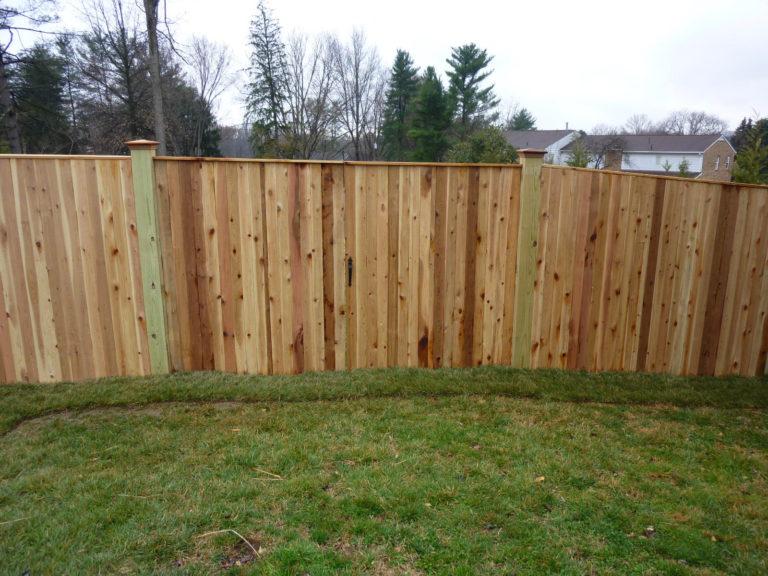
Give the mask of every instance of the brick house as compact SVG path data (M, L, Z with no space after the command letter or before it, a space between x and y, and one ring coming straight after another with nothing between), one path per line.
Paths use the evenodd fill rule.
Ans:
M642 173L675 175L679 172L681 163L685 160L688 164L688 171L692 177L720 181L731 181L732 167L736 151L727 139L720 134L706 135L640 135L582 136L587 147L593 153L593 167ZM561 150L562 163L568 162L572 141Z

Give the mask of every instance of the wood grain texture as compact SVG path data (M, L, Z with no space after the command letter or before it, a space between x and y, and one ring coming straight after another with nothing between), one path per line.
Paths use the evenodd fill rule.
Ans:
M539 214L542 203L542 190L548 188L550 183L543 178L544 174L551 178L551 171L542 174L542 158L529 158L524 160L520 197L520 212L516 260L517 277L515 299L515 312L512 360L512 365L523 368L531 366L532 356L537 354L537 343L534 339L534 322L540 322L541 309L535 314L534 304L535 300L534 292L538 289L541 294L544 258L538 254L543 249L538 246L540 238L539 231L542 219L545 215Z
M768 191L754 188L743 189L730 185L631 174L587 172L558 167L544 167L542 174L539 269L534 294L533 314L534 346L533 365L593 370L637 370L687 374L758 374L766 368L761 350L763 343L765 292L765 246L766 222L761 219Z
M487 364L590 370L654 371L684 374L763 374L768 360L768 188L612 172L587 171L526 161L526 166L247 161L153 158L151 175L159 266L142 260L140 206L147 207L132 167L128 158L38 157L0 157L0 381L42 382L163 371L150 360L154 341L147 313L146 280L158 277L167 341L164 345L170 370L216 370L260 374L396 366L445 367Z
M132 199L135 206L135 228L138 240L144 306L149 346L150 363L153 374L169 372L169 362L164 294L162 286L163 276L162 270L163 260L159 242L158 213L155 190L154 149L133 148L131 152L130 177L126 167L107 163L99 163L99 174L102 179L101 186L103 204L110 206L124 199ZM119 232L115 237L113 252L109 261L128 258L130 253L126 244L120 241L123 237ZM114 217L109 223L109 233L115 225L118 231L125 228L125 210L112 211ZM123 277L120 299L126 308L125 301L137 298L131 290L130 279ZM125 357L137 354L135 334L125 334ZM125 310L121 325L126 330L130 330L130 310ZM115 264L118 272L126 267ZM115 293L121 289L118 284Z
M149 345L147 336L134 197L131 185L131 166L128 158L43 158L31 157L0 157L0 289L2 316L0 323L0 365L3 381L53 382L117 375L140 375L150 373Z

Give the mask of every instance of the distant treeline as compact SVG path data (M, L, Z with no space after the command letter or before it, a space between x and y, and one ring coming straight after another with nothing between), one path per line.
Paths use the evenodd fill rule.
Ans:
M169 155L220 155L222 148L241 155L246 151L266 157L419 160L514 161L516 154L503 137L497 98L490 80L492 56L474 44L455 47L447 61L445 83L434 66L419 71L407 51L398 51L389 71L361 31L356 29L345 42L330 34L312 38L297 33L284 38L277 20L263 1L258 4L250 29L248 81L241 91L246 104L241 125L219 127L214 114L221 95L236 79L227 49L198 36L186 44L177 41L156 0L145 0L139 4L125 0L92 0L86 4L82 31L56 30L56 0L25 0L0 7L0 28L10 39L0 47L0 107L4 116L0 131L0 151L38 153L125 153L124 141L134 138L158 138ZM534 118L524 109L508 114L509 127L533 128ZM158 60L160 107L154 96L153 62ZM20 34L31 35L38 41L29 48L21 48Z
M453 47L443 67L429 66L419 69L407 50L398 50L390 67L383 64L377 51L358 28L346 40L327 33L312 38L298 32L286 36L265 0L260 0L252 18L248 45L241 48L250 54L246 83L232 67L229 49L200 36L180 43L158 0L84 0L82 31L57 30L56 0L10 0L0 5L0 152L33 153L126 153L124 141L137 138L154 138L160 141L160 152L174 155L217 156L223 153L232 156L405 161L515 162L517 153L504 136L503 130L535 130L537 121L527 109L516 107L502 111L491 80L493 56L474 43ZM591 132L607 135L658 133L693 134L727 132L727 123L713 114L681 110L656 123L643 114L634 114L622 127L596 126ZM746 182L768 182L768 120L744 120L732 136L738 153L733 177ZM237 83L244 103L243 120L236 126L219 126L215 115L223 93ZM22 48L21 35L38 40L30 48Z

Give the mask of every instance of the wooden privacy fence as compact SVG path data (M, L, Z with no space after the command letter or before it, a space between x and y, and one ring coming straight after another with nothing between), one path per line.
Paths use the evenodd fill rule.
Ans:
M171 158L155 158L152 142L132 144L132 157L0 156L0 376L4 382L76 380L98 376L209 369L255 373L274 373L390 366L464 366L486 364L596 370L655 371L688 374L763 374L768 350L768 188L542 165L541 152L522 151L522 165L434 165Z

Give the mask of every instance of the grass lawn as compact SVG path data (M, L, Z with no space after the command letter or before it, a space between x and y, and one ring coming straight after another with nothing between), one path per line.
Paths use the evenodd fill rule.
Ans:
M389 370L279 377L250 377L207 373L136 379L112 379L80 384L0 386L0 574L214 574L735 574L768 574L768 379L714 379L481 368L472 370Z

